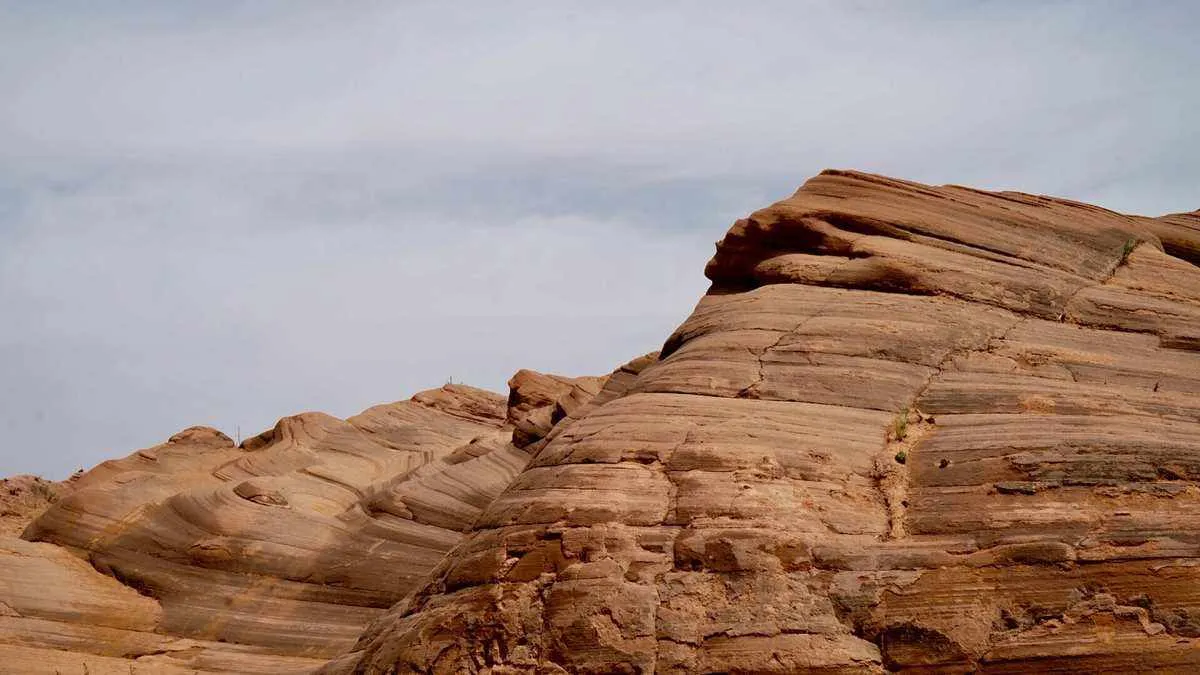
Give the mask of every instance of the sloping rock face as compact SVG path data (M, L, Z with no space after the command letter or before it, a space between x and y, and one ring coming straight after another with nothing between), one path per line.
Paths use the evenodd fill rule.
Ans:
M508 382L510 389L507 418L513 426L513 444L522 448L532 445L546 436L559 422L577 412L595 397L605 383L607 378L593 377L569 378L521 369Z
M1164 251L1173 256L1190 262L1195 265L1200 265L1200 243L1196 238L1196 233L1200 228L1200 209L1195 212L1175 214L1145 221L1148 227L1160 238Z
M512 419L545 414L559 402L554 396L543 397L514 414L500 395L452 384L402 402L378 406L345 420L311 412L283 419L274 428L237 446L227 436L211 428L193 427L173 436L168 442L101 465L72 481L70 489L25 529L24 540L0 538L0 671L25 673L192 672L268 673L309 672L350 647L368 622L405 596L462 539L462 534L532 458L511 443ZM12 495L56 495L67 490L14 478ZM575 391L573 380L552 377L565 395Z
M0 479L0 536L8 535L13 536L18 535L34 517L71 490L74 482L70 480L60 482L49 481L37 476L29 475L20 475Z
M520 370L507 397L453 384L343 420L314 412L291 417L239 446L215 429L199 427L60 484L19 476L0 486L0 671L28 673L739 672L1195 672L1200 669L1200 222L1200 212L1145 219L1049 197L922 185L859 173L827 171L792 196L733 225L706 270L713 287L664 346L600 378L569 378Z
M532 463L489 505L424 586L373 622L352 651L325 666L325 673L588 672L1111 672L1200 670L1200 269L1200 219L1194 213L1149 220L1055 198L918 184L852 172L828 171L809 181L795 195L734 224L706 269L713 287L658 354L625 366L563 426L533 425Z

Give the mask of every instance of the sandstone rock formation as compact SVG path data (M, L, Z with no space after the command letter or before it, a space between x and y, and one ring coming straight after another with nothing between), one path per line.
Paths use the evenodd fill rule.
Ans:
M1008 672L1021 671L1126 672L1143 667L1200 670L1200 519L1200 317L1199 224L1194 215L1151 220L1058 199L925 185L833 170L808 181L794 196L733 225L706 269L713 287L652 363L643 364L614 396L547 441L532 463L475 523L472 534L439 565L428 585L374 622L351 653L329 664L325 672L683 672Z
M454 385L342 420L311 412L290 418L238 447L212 428L186 429L165 444L93 468L16 539L0 540L0 660L29 672L224 672L427 673L488 672L1111 672L1200 670L1200 328L1200 212L1143 219L1061 199L914 183L854 172L826 171L787 199L734 224L705 270L713 286L662 348L599 378L566 378L521 370L511 379L509 398Z
M599 392L607 379L595 377L567 378L521 369L509 381L510 393L508 401L507 419L514 427L512 437L513 444L522 448L532 445L547 435L559 422L577 412Z
M518 418L498 395L455 384L399 403L377 406L344 421L318 413L297 414L238 447L220 431L199 426L182 431L165 443L101 465L74 480L71 490L25 529L24 538L42 543L0 538L0 576L10 581L0 589L0 662L19 665L20 672L172 672L215 671L245 673L309 672L350 646L369 620L402 598L460 540L461 533L529 461L530 455L510 444L509 418ZM544 396L521 411L538 416L558 399ZM572 380L554 378L572 393Z
M60 482L49 481L37 476L29 475L20 475L0 479L0 536L9 535L19 535L32 518L36 516L70 490L73 484L71 480Z

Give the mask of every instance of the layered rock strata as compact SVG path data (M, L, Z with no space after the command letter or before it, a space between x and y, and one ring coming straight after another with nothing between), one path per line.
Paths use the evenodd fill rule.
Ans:
M911 183L853 172L828 171L809 181L796 194L733 225L706 270L713 287L657 356L626 370L570 427L544 435L531 465L492 503L423 587L371 624L352 652L328 664L324 673L450 672L1127 672L1148 667L1187 673L1200 668L1200 404L1200 222L1195 213L1150 220L1056 198Z
M37 476L29 475L19 475L0 479L0 536L15 536L20 534L32 519L71 490L73 483L71 479L61 482L49 481Z
M0 663L19 672L454 673L734 672L738 673L1195 672L1200 661L1200 413L1200 212L1145 219L1051 197L924 185L854 172L826 171L785 200L734 224L705 270L713 286L662 348L599 378L565 378L520 370L507 397L453 385L341 420L312 412L289 418L239 447L215 429L195 428L59 486L12 485L21 500L6 526L51 503L18 539L0 536Z
M168 442L101 465L74 480L70 490L24 530L25 540L0 539L0 624L0 659L23 672L218 672L245 673L309 672L350 646L367 623L409 592L462 537L462 533L528 462L530 455L511 444L512 424L558 403L553 397L511 412L500 395L452 384L399 403L377 406L345 421L313 412L282 419L274 428L239 445L217 430L197 426L175 435Z

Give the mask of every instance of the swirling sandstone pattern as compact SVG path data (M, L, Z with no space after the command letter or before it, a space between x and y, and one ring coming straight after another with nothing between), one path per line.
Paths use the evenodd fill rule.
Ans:
M198 428L76 478L19 540L0 538L0 663L23 672L151 673L634 672L876 673L1200 671L1200 251L1200 212L1151 219L1047 197L924 185L853 172L826 171L787 199L734 224L705 270L713 287L663 347L601 378L561 378L522 370L511 378L509 399L455 384L342 421L316 412L292 417L238 447L214 429Z
M508 411L501 396L453 384L403 402L375 407L345 421L315 412L282 419L273 429L238 446L214 429L198 427L179 433L163 444L99 466L73 481L72 490L27 527L24 538L57 544L0 540L0 572L11 584L0 589L0 659L23 672L188 672L197 670L245 673L309 672L350 646L369 620L402 598L454 546L481 511L529 461L530 455L509 443L511 424L558 402L547 395L519 412ZM554 380L571 392L573 382L560 377Z
M1060 199L918 184L852 172L829 171L809 181L794 196L734 224L706 269L713 286L656 359L629 370L616 395L600 396L571 427L545 436L530 467L490 505L425 586L372 624L351 653L327 665L326 672L1016 672L1127 672L1139 668L1200 670L1200 280L1200 213L1148 220Z

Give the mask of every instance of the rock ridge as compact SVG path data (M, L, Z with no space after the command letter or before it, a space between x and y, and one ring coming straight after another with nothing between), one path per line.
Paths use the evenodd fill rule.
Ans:
M1190 257L1200 237L1193 215L1141 218L1061 199L950 186L935 187L849 171L826 171L785 200L734 223L705 270L713 286L654 359L641 364L614 395L559 433L550 432L528 467L490 506L422 588L373 622L350 653L330 663L322 672L1024 672L1031 667L1078 672L1123 672L1148 667L1186 671L1200 666L1196 564L1197 455L1200 426L1200 271Z
M101 464L61 487L26 478L6 480L54 497L37 504L45 510L24 527L23 540L0 536L0 577L20 581L0 588L0 659L21 672L159 673L163 672L308 673L350 646L369 620L399 600L450 550L483 509L523 468L531 457L511 443L512 427L503 396L455 383L418 394L408 401L376 406L345 420L314 411L283 418L272 428L239 444L210 427L188 427L162 444ZM600 378L583 378L587 385L577 392L569 378L554 378L582 401ZM559 402L552 396L522 410L536 416Z
M713 285L661 348L598 378L570 378L521 370L510 379L508 397L454 384L342 420L316 412L292 416L238 446L218 431L194 426L162 444L87 471L24 531L26 541L0 538L0 574L60 590L37 598L16 585L0 588L0 655L33 671L148 672L499 673L534 672L953 673L1193 671L1200 668L1200 265L1200 211L1148 219L1049 196L922 184L853 171L827 170L788 197L733 224L704 270Z

